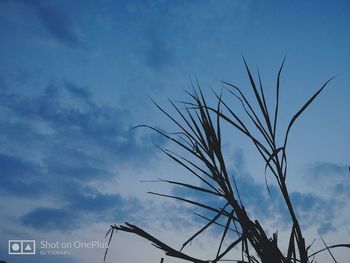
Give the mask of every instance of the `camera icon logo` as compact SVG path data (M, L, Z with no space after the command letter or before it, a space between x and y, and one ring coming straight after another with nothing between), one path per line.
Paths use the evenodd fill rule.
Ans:
M35 254L35 240L9 240L8 243L8 253L11 255L31 255Z

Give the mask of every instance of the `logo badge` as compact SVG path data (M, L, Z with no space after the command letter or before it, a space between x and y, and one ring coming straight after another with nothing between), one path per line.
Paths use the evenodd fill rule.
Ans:
M35 254L35 240L9 240L8 243L8 253L11 255L31 255Z

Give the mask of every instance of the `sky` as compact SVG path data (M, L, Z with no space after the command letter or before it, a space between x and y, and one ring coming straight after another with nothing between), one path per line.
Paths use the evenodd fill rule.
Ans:
M236 84L249 94L248 80L242 59L243 54L254 73L259 67L268 103L274 104L276 75L283 58L287 56L281 80L281 111L278 131L281 136L292 116L327 79L336 76L292 129L288 147L289 168L287 181L293 201L309 244L316 238L315 249L322 247L320 235L330 244L350 242L349 178L350 90L350 5L348 1L325 1L193 0L189 1L151 0L136 1L0 0L0 258L10 263L33 262L103 262L104 248L73 248L63 255L40 255L41 241L56 243L106 241L105 236L110 224L120 224L126 221L142 226L177 247L206 222L193 215L194 208L174 201L148 195L147 191L178 194L195 198L204 198L165 184L140 182L161 178L176 179L192 182L188 174L159 151L154 145L173 147L165 139L145 129L129 130L139 124L149 124L172 131L176 129L152 103L152 99L171 111L168 98L178 101L189 99L185 90L191 90L191 81L198 80L210 103L215 100L212 90L222 90L221 80ZM279 200L273 177L267 176L274 198L268 196L264 181L264 164L249 141L226 125L223 129L228 167L236 177L250 214L262 221L270 234L278 228L282 244L288 234L288 216ZM107 262L159 262L162 253L138 237L118 233L112 243ZM202 258L211 253L212 240L220 238L216 229L207 232L185 252ZM8 240L36 240L37 255L8 255ZM335 250L334 255L341 263L350 256L349 250ZM328 254L324 254L317 259L321 263L332 261ZM227 92L223 96L230 102L235 100ZM166 257L165 263L179 262Z

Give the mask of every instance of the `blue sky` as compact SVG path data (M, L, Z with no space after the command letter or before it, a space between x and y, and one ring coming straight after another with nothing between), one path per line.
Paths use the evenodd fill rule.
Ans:
M310 242L321 233L331 243L349 241L349 166L350 60L350 4L346 1L255 1L251 0L187 1L146 0L142 1L56 1L32 0L12 1L0 1L0 196L0 258L13 262L47 262L42 256L8 257L7 252L7 239L62 240L104 240L104 234L110 223L121 223L126 220L145 226L180 246L188 233L201 223L192 215L186 216L190 208L170 201L149 196L145 192L149 190L172 193L190 194L166 185L138 183L142 180L151 180L159 177L188 179L182 169L159 153L153 144L167 145L164 139L145 130L129 131L135 124L146 123L169 129L174 129L152 104L151 98L166 106L168 98L180 100L187 98L184 90L191 88L191 78L198 78L210 102L213 97L210 88L221 89L220 79L247 87L248 81L241 58L242 53L254 70L258 66L262 74L267 96L273 97L275 79L279 65L286 53L287 59L282 78L280 133L297 110L327 79L335 75L335 79L293 128L289 144L289 183L292 197ZM227 158L241 185L251 213L259 217L264 216L266 226L273 231L277 228L286 231L287 218L281 204L268 196L263 180L263 164L250 144L229 129L225 129ZM121 235L113 246L110 261L132 262L142 259L158 261L160 254L145 242ZM104 256L102 250L84 251L78 250L69 255L52 257L49 262L98 262ZM193 250L199 256L208 243L204 237ZM132 244L136 244L139 253L126 253ZM336 251L339 259L348 257L350 252ZM270 179L272 192L277 192Z

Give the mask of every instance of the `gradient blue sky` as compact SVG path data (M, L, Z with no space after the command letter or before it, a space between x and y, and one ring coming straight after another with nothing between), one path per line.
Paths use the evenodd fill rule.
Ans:
M159 153L152 144L166 144L163 139L146 131L127 132L135 124L146 123L168 128L169 124L151 103L151 97L165 106L168 98L185 99L185 89L190 89L190 79L197 77L209 99L213 97L210 88L221 89L220 79L246 87L248 83L241 59L242 53L254 70L257 65L262 74L267 96L274 94L275 75L283 58L287 53L287 60L282 80L281 132L297 109L330 77L337 75L335 79L293 128L289 144L289 180L293 199L310 242L321 233L331 243L348 241L350 237L349 189L350 109L350 5L348 1L260 1L256 0L184 1L149 0L139 1L86 1L2 0L0 6L0 257L12 263L23 262L48 262L43 256L11 257L7 256L7 239L62 240L104 240L104 234L110 223L121 223L126 220L143 225L179 246L201 222L191 216L186 217L189 208L173 202L148 196L145 192L151 190L189 194L180 190L156 184L140 184L139 180L151 180L158 177L186 178L182 170ZM263 180L264 166L251 145L229 129L225 129L228 160L241 185L251 213L259 217L263 216L268 229L286 231L286 219L281 204L267 196ZM146 243L132 237L121 235L113 245L109 262L157 262L161 254ZM101 262L103 250L84 251L79 250L66 257L51 257L50 262ZM203 255L208 242L204 237L197 247L193 246L194 255ZM349 252L338 251L335 255L342 259L349 258ZM138 253L127 253L133 243ZM326 255L318 262L330 262ZM215 231L207 236L208 240L216 235Z

